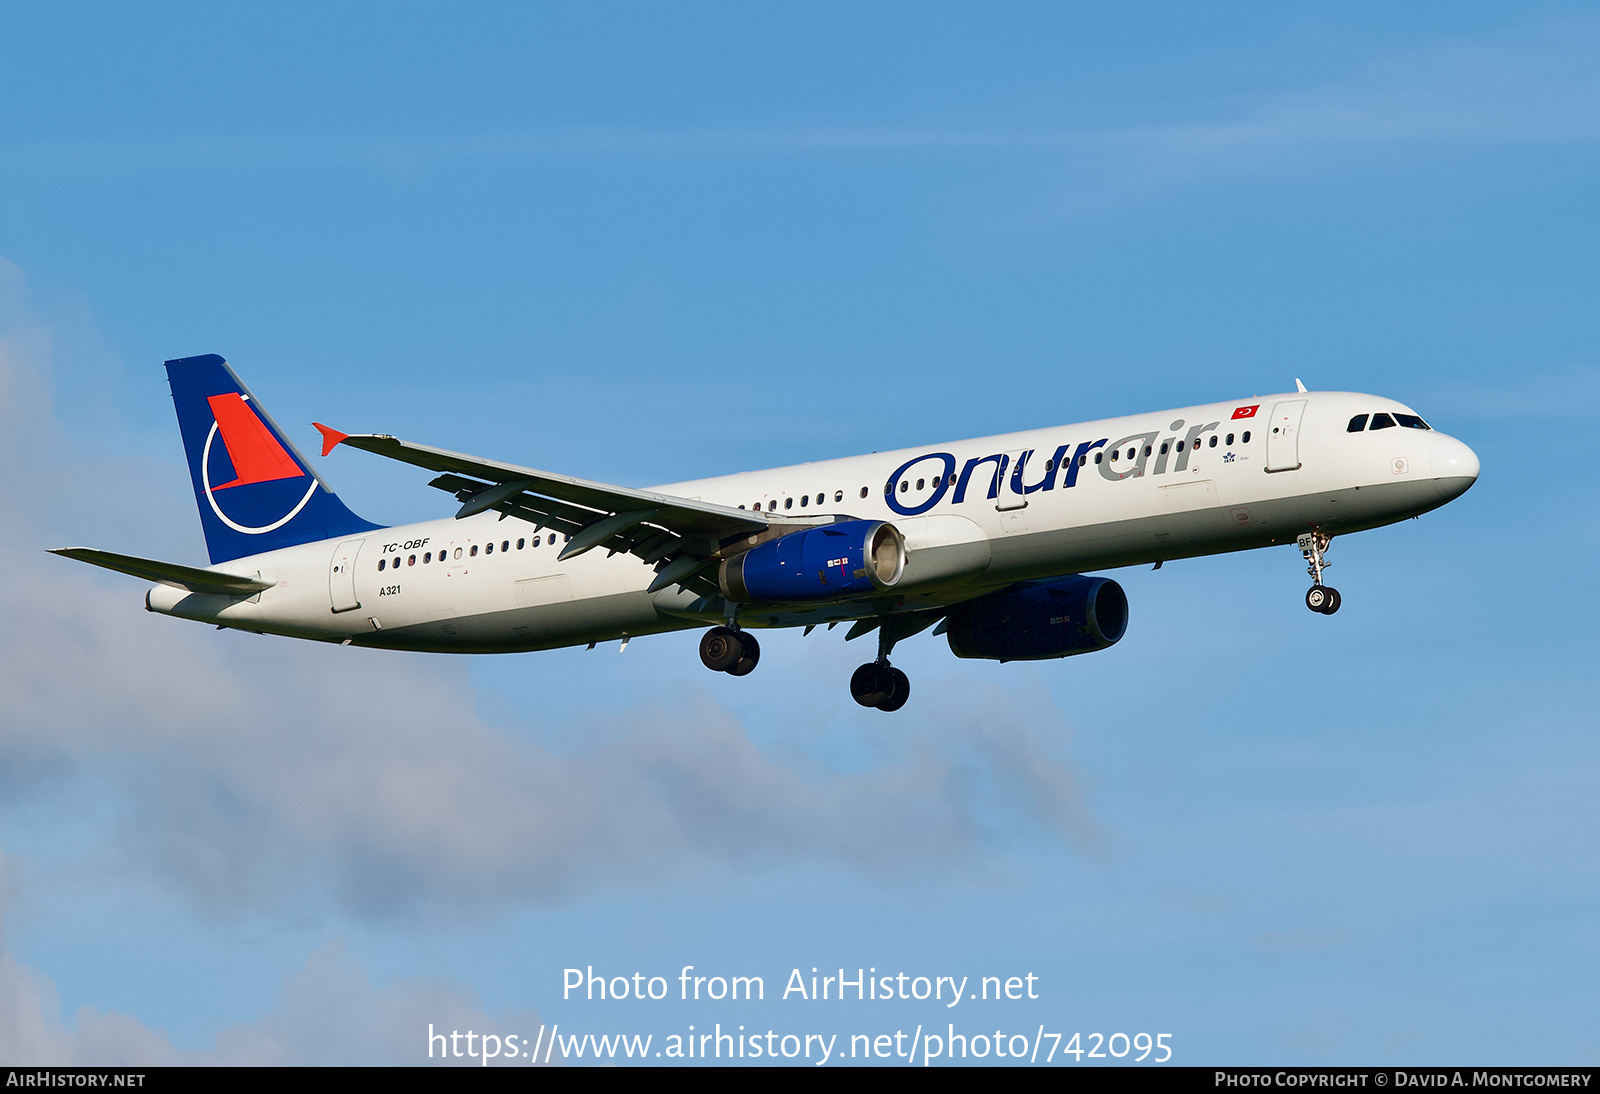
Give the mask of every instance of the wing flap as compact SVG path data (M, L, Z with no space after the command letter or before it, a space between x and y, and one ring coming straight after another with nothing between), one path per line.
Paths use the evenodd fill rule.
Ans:
M440 473L429 484L454 495L462 504L458 519L493 510L566 535L568 541L560 556L566 559L596 548L633 554L662 575L671 567L677 583L711 597L720 595L715 582L706 575L707 566L678 565L684 559L715 560L802 527L819 525L849 518L820 513L801 516L743 509L645 490L632 489L479 458L405 441L386 434L348 435L318 423L328 450L341 444Z
M719 540L734 535L765 531L770 523L765 515L747 510L592 481L484 459L403 441L388 434L347 435L338 443L439 472L488 480L489 488L526 481L520 496L532 502L525 507L537 510L544 498L593 512L598 517L629 511L656 510L656 523L682 534L707 536ZM496 508L517 502L515 496L485 508Z

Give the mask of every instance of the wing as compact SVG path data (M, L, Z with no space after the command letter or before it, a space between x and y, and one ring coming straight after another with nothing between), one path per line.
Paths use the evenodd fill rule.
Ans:
M428 484L454 494L462 504L457 519L493 510L570 536L558 557L564 560L601 546L613 554L628 551L658 569L651 593L678 583L712 595L718 591L704 573L716 562L761 541L805 525L827 523L837 519L827 514L809 518L783 517L691 499L613 485L488 460L408 442L383 434L349 435L314 422L324 438L323 455L342 444L441 473Z
M49 551L55 554L192 592L240 596L248 596L272 587L274 582L87 548L62 548Z

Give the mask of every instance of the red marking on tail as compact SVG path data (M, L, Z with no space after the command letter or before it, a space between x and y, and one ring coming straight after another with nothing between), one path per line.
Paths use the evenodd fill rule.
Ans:
M349 435L322 424L314 422L315 428L322 434L323 444L321 455L325 457L340 443L346 439Z
M247 405L238 392L209 396L208 401L237 477L229 482L213 486L212 491L276 480L303 477L306 473L273 435L261 418Z

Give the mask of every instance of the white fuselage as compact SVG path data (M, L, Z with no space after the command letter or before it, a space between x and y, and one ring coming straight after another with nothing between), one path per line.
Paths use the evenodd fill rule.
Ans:
M1478 460L1464 443L1429 429L1400 427L1349 433L1346 424L1357 414L1413 412L1390 399L1353 393L1320 392L1267 396L654 487L660 493L795 516L834 514L892 522L906 538L907 571L892 595L832 604L746 606L739 618L747 626L791 626L939 607L1023 580L1291 542L1307 530L1333 535L1388 524L1433 509L1468 489L1478 473ZM431 520L244 557L212 569L276 582L251 598L196 594L158 584L146 597L151 610L247 630L356 644L451 652L501 652L602 641L720 622L725 610L682 588L646 592L656 572L636 557L597 550L558 562L561 536L491 511L467 518ZM1253 417L1232 417L1252 405Z

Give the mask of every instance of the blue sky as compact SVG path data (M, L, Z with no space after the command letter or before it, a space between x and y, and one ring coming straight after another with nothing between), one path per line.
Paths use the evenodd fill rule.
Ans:
M1593 431L1600 404L1597 193L1600 167L1600 19L1582 5L1155 6L589 6L425 8L0 7L0 452L4 455L0 662L0 1055L11 1061L413 1061L430 1023L531 1036L541 1024L664 1035L718 1022L847 1035L960 1019L929 1004L582 1004L560 998L565 966L676 976L680 966L764 976L773 995L795 966L1040 977L1041 997L969 1016L1011 1030L1169 1032L1181 1063L1596 1063L1597 874ZM692 632L605 649L473 660L385 654L214 632L142 612L138 584L41 554L72 542L195 563L205 558L160 361L209 351L224 354L306 448L314 419L634 486L1285 389L1373 390L1405 401L1480 453L1483 479L1445 510L1334 544L1337 618L1305 612L1300 557L1286 548L1117 574L1133 604L1129 636L1109 652L1047 664L966 663L926 635L896 651L917 691L894 718L854 707L844 683L867 652L832 635L772 635L755 676L715 679L697 664ZM320 465L352 509L384 523L444 515L450 501L410 470L344 451Z

